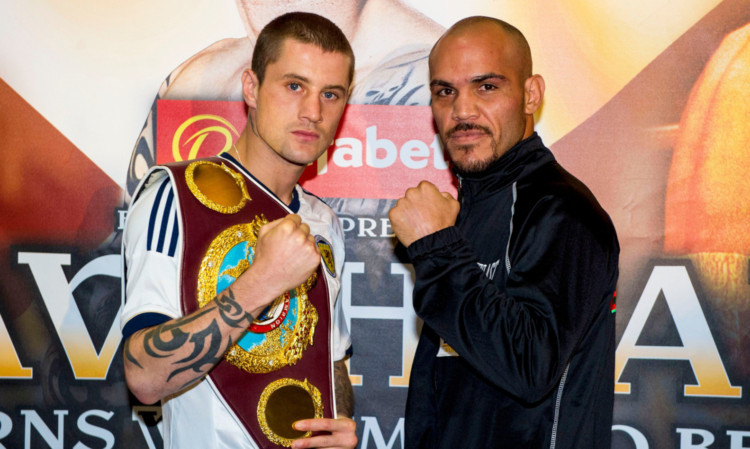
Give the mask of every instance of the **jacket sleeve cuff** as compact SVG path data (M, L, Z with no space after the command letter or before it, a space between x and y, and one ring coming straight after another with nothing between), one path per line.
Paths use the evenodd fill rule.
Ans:
M407 248L407 252L411 260L414 261L435 255L452 252L457 247L464 246L463 237L459 230L453 225L423 237L415 241Z

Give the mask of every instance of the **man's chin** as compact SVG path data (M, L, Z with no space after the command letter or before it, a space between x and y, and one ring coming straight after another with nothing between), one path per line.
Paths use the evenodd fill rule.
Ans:
M478 160L474 159L470 160L453 160L454 170L458 176L465 177L484 172L490 165L499 158L488 158L484 160Z
M454 170L456 175L462 178L469 177L478 173L482 171L482 170L474 166L461 166L454 164Z
M313 163L318 160L318 158L324 154L327 148L322 150L316 149L300 149L296 151L288 152L284 155L282 157L289 163L300 166L307 166Z

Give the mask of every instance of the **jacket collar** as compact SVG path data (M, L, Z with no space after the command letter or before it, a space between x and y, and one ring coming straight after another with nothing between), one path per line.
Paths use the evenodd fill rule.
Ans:
M530 137L519 142L483 171L464 176L459 176L459 195L467 199L478 200L490 196L531 172L540 166L554 160L554 156L544 145L541 139L535 131Z

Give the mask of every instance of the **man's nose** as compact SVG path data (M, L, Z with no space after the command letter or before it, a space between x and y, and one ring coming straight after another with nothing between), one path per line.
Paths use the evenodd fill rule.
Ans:
M469 120L478 117L475 99L470 93L461 93L457 93L453 103L452 114L452 118L457 121Z
M316 93L311 93L303 99L302 107L300 111L300 118L307 120L314 123L318 123L322 120L321 111L321 103L320 96Z

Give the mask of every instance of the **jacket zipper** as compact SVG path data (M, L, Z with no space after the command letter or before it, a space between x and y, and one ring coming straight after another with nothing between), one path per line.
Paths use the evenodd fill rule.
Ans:
M509 222L510 226L508 239L506 248L505 261L506 271L509 276L511 269L511 264L510 260L509 253L510 244L513 233L513 225L514 211L517 198L517 181L512 184L512 199L510 219Z
M561 400L570 364L568 363L562 376L560 383L558 387L557 396L555 404L553 427L552 428L551 438L550 449L555 449L556 443L557 430L559 421L559 416L561 404Z

